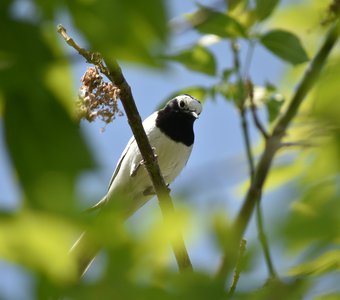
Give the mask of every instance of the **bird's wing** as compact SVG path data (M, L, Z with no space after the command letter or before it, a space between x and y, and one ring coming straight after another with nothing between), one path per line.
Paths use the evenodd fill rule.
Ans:
M113 182L119 171L123 161L125 157L128 152L130 147L135 140L135 139L133 136L129 141L127 145L123 151L118 161L115 169L109 183L108 188L108 192Z
M115 179L121 168L123 162L133 143L136 143L134 136L132 136L129 141L127 145L123 151L118 161L115 169L109 183L108 187L108 191L109 191ZM143 121L143 125L144 129L145 130L148 137L150 137L150 133L154 127L155 125L155 121L157 116L157 112L155 112ZM135 153L136 157L133 159L130 171L130 176L135 175L133 171L137 171L136 166L141 163L142 159L139 151ZM106 204L107 199L106 194L102 199L93 206L88 209L87 211L92 211L96 210L101 207L105 202Z

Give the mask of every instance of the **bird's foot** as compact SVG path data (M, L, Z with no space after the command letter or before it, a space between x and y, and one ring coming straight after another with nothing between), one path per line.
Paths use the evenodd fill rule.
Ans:
M155 158L159 157L158 156L156 152L156 148L154 147L152 147L153 153Z

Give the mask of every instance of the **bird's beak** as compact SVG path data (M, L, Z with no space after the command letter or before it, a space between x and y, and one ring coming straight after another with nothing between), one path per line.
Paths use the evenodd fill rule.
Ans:
M195 117L196 120L197 118L198 120L199 116L195 111L190 111L191 115Z

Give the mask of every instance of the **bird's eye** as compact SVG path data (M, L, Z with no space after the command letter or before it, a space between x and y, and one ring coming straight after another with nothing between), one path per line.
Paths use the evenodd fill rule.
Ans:
M185 103L182 99L179 104L180 107L183 108L185 107Z

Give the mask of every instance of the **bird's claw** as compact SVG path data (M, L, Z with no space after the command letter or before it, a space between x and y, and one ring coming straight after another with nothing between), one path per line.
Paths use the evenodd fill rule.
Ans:
M154 147L152 147L153 154L156 159L158 156L156 152L156 148Z

